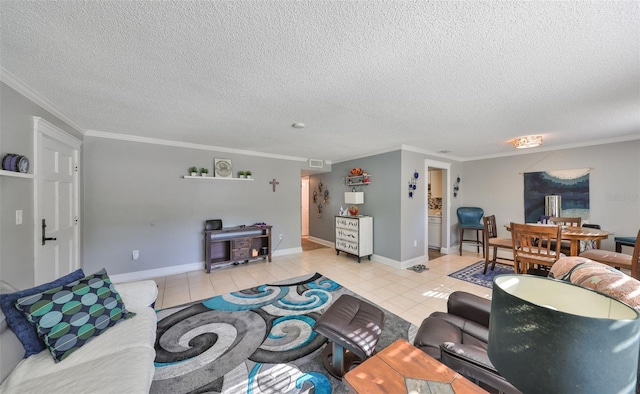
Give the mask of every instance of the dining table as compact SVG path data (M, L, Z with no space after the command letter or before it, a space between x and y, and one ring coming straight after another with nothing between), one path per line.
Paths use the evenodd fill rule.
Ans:
M566 240L570 242L570 256L578 256L580 252L580 241L595 241L607 239L611 233L600 229L586 227L568 226L561 226L561 239ZM529 223L542 226L553 226L552 224ZM510 231L509 225L505 223L505 227Z

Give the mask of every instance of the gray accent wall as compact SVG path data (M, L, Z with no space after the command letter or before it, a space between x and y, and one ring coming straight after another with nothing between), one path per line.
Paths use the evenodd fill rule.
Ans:
M34 200L33 196L34 188L34 180L5 176L0 176L0 278L18 288L26 288L34 285ZM4 83L0 83L0 158L9 153L21 154L27 156L33 165L34 156L33 147L33 117L38 116L57 126L72 135L82 140L82 135L70 126ZM15 210L23 210L23 221L21 225L15 225ZM34 173L32 168L29 173Z
M83 236L85 248L83 258L85 269L91 273L105 266L109 273L120 274L204 262L203 229L206 219L221 219L225 227L265 222L273 226L273 247L280 250L300 247L300 174L305 162L261 157L93 137L88 136L85 141L84 180L85 195ZM190 166L207 167L212 175L215 157L232 159L234 178L239 170L252 170L254 181L227 181L184 179ZM274 177L279 182L275 193L269 183ZM139 260L132 260L132 250L140 250ZM283 241L278 245L279 234L283 234Z
M391 260L393 265L408 266L413 259L427 260L425 247L427 222L426 201L427 176L424 171L426 158L433 158L424 154L403 150L398 150L333 164L331 174L310 176L310 236L334 243L334 216L338 214L340 206L347 207L344 203L344 192L352 189L344 184L344 178L353 167L360 167L371 176L371 182L368 186L356 187L358 191L364 191L364 204L360 205L360 214L372 216L374 225L374 254L383 258ZM329 188L333 197L328 204L324 204L324 211L321 218L317 218L317 207L312 203L313 191L321 180ZM413 198L409 198L408 190L409 181L416 169L419 174L418 185ZM459 164L452 162L452 168L457 172ZM437 159L438 161L447 162L447 160Z
M401 224L400 233L401 261L417 258L425 255L426 229L426 219L428 215L426 210L427 190L427 175L424 170L424 155L418 153L406 151L402 151L402 160L400 174L401 181L400 194L399 198L401 203ZM411 191L414 193L412 198L409 197L409 184L417 171L419 177L415 179L416 189Z
M344 192L351 191L351 187L345 185L344 177L348 175L350 170L355 167L363 168L371 177L371 183L366 186L357 186L356 190L364 192L364 204L358 206L360 214L373 217L373 244L374 254L396 260L400 260L400 226L401 216L399 196L400 186L399 168L401 159L401 151L397 150L383 154L332 164L332 173L310 176L310 207L309 230L311 236L331 242L335 242L334 231L334 217L338 215L340 207L349 208L344 202ZM323 216L318 218L317 205L313 205L313 193L320 181L329 189L331 197L328 204L324 204Z

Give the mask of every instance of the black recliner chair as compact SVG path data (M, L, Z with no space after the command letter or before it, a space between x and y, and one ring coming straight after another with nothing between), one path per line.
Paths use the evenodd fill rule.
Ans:
M491 301L466 292L457 291L450 294L447 304L447 313L441 312L434 312L422 322L413 344L423 351L462 375L474 381L484 388L494 392L515 393L521 393L502 377L492 364L487 355Z

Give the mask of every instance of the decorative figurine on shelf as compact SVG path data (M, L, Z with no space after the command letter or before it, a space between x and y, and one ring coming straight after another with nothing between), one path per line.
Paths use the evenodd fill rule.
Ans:
M353 205L349 207L349 213L353 216L357 216L359 211L358 207L355 205Z
M350 171L350 175L353 176L358 176L363 175L363 170L360 168L354 168Z
M347 216L348 212L348 211L341 206L339 212L339 216Z

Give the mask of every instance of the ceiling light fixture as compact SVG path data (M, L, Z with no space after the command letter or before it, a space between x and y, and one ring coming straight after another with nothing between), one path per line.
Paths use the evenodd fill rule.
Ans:
M513 146L517 149L532 148L540 146L542 143L542 136L538 135L533 135L531 136L527 136L519 137L513 140Z
M292 126L294 128L301 129L305 127L305 124L303 123L293 123Z

